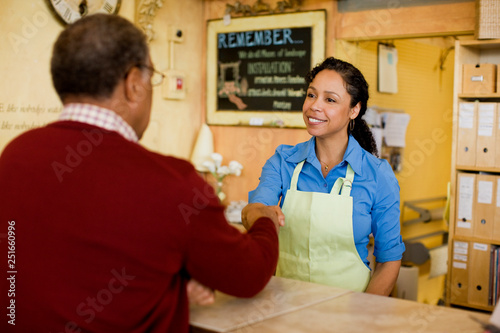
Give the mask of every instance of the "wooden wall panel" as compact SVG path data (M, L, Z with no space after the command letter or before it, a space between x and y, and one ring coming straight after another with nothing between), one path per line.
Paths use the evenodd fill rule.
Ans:
M227 126L210 126L214 137L214 150L224 156L223 165L227 165L230 160L236 160L244 166L241 177L229 176L225 178L223 191L227 194L228 202L232 200L247 200L249 191L255 189L259 182L261 170L267 159L272 156L278 145L283 144L288 144L293 145L308 140L310 136L305 129L262 128Z
M462 3L428 6L423 6L399 8L395 6L387 9L344 13L338 15L336 27L336 35L337 39L353 40L368 40L404 37L429 36L438 36L464 34L471 34L474 32L475 16L475 4L473 1Z

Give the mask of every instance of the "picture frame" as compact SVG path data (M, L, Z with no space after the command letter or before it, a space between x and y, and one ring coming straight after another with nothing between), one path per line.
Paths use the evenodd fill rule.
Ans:
M214 125L271 126L298 128L305 128L302 116L302 106L307 89L304 77L315 65L323 61L325 56L326 10L312 11L232 18L229 24L223 19L207 21L207 63L206 92L207 124Z
M394 94L398 92L398 77L397 72L398 54L397 50L393 44L378 43L377 50L377 91L383 93L390 93Z

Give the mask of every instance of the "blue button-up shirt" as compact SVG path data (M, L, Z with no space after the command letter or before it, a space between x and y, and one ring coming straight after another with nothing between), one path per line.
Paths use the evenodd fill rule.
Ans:
M387 161L377 158L362 148L353 136L349 136L349 142L342 162L330 170L326 178L322 175L320 163L316 156L315 149L315 136L308 141L293 146L287 145L280 145L273 156L267 161L263 167L258 187L249 193L249 203L259 202L268 205L282 205L286 197L286 193L289 188L293 172L298 163L305 159L303 167L298 180L297 189L301 191L329 193L337 179L346 175L347 165L350 164L355 173L351 194L353 198L353 228L355 245L362 260L369 266L367 245L371 233L374 238L374 252L377 262L383 262L400 260L405 249L400 232L400 205L399 186L391 167Z

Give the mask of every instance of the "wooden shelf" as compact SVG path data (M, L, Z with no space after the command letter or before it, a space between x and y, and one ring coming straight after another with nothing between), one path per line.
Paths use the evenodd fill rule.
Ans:
M487 289L481 289L487 287L489 292L488 278L490 274L490 251L492 246L500 246L500 239L485 239L491 235L485 233L474 237L472 232L467 236L455 234L456 225L459 211L458 202L458 174L463 173L476 173L476 177L480 177L480 173L490 173L496 176L500 176L500 166L494 167L482 167L457 165L458 141L458 109L461 102L471 102L477 100L484 102L500 103L500 88L498 93L476 94L462 93L463 71L463 64L483 64L487 63L500 65L500 39L494 40L467 40L457 41L455 45L455 69L454 73L453 116L454 121L453 126L452 158L450 200L448 270L446 288L446 304L486 311L491 311L495 308L491 303L490 295L483 292ZM473 231L478 226L474 224L474 214L467 223L471 223ZM466 243L457 245L455 250L455 241ZM461 233L466 234L462 229L460 229ZM475 203L471 202L475 210ZM462 288L465 282L465 289Z
M491 312L495 308L492 306L484 306L467 303L457 302L452 302L451 305L455 305L460 307L471 308L479 310Z
M496 245L500 246L500 239L497 240L487 239L476 237L464 236L454 235L453 239L459 241L470 242L481 243L485 243L489 244Z
M464 171L481 172L496 173L500 174L500 168L494 167L484 167L466 166L456 166L456 170L459 171Z
M467 47L490 48L488 47L499 47L500 45L500 39L494 39L490 40L466 40L460 41L460 46Z
M474 94L476 95L468 94L458 94L458 97L464 99L473 99L471 100L480 99L496 99L494 98L500 99L500 93L493 93L489 94L480 94L482 95Z

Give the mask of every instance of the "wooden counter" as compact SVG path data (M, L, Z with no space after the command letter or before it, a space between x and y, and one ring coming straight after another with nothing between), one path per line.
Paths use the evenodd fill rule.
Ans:
M233 333L254 332L264 333L327 332L444 332L479 333L484 331L477 320L485 322L489 321L489 314L467 311L453 308L429 305L395 298L383 297L304 282L275 277L274 276L264 290L252 299L242 299L218 293L214 304L209 306L192 306L190 312L191 331L195 333L202 332L229 332Z

